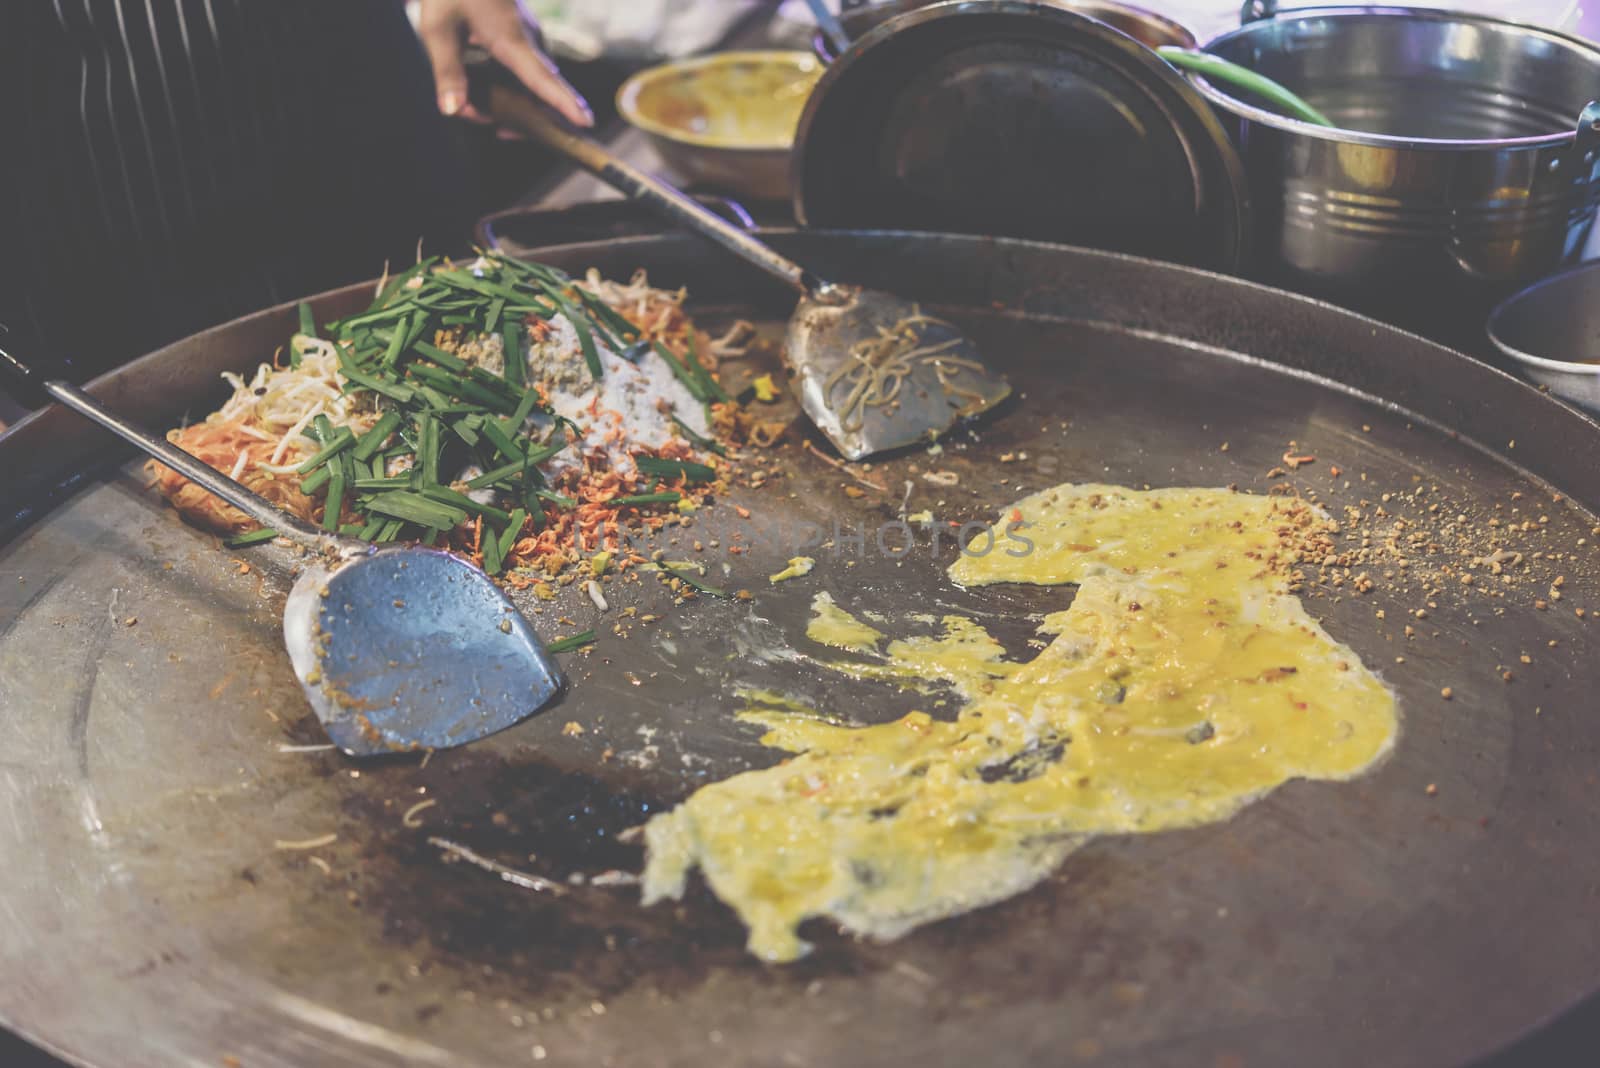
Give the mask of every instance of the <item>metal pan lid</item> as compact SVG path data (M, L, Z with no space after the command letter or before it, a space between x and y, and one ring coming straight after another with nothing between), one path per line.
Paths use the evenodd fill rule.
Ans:
M829 68L815 88L799 125L792 164L796 215L805 226L961 232L1024 238L1107 249L1224 271L1238 271L1248 247L1249 205L1240 159L1213 111L1180 74L1148 48L1102 22L1050 4L1011 0L957 0L911 11L869 31Z

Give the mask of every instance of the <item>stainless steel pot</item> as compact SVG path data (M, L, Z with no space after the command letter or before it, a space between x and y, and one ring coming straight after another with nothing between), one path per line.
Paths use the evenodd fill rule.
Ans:
M1575 38L1499 19L1421 9L1362 7L1275 11L1273 3L1256 0L1245 7L1246 24L1209 42L1206 50L1275 78L1331 117L1338 128L1322 129L1274 114L1196 79L1196 86L1217 108L1241 152L1257 219L1253 272L1266 281L1318 295L1439 336L1448 334L1450 321L1479 321L1480 310L1530 281L1576 260L1593 223L1600 190L1596 160L1600 125L1600 50Z
M1048 0L1055 5L1098 20L1154 49L1163 46L1194 47L1198 43L1192 32L1177 22L1142 8L1109 0ZM844 3L839 20L852 42L877 26L900 14L928 6L936 0L878 0L870 3ZM814 52L827 63L838 57L829 40L819 31L813 38Z

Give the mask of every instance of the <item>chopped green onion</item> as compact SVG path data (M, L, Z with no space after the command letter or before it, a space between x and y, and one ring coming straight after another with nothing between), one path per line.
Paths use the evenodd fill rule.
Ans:
M373 542L386 524L385 520L380 517L371 518L356 534L357 539Z
M401 520L395 519L385 523L374 537L373 540L377 542L391 542L397 539L405 524Z
M483 569L486 574L493 575L499 574L503 568L503 555L500 549L499 537L493 531L486 531L481 540L481 544L483 559Z
M546 644L546 651L550 653L565 653L592 643L597 639L593 629L589 629L567 637L557 639Z
M276 531L269 529L263 528L257 530L234 536L227 539L223 542L224 546L231 549L251 546L271 541L278 536Z
M299 328L299 334L316 339L318 336L312 311L309 303L303 301L298 304Z

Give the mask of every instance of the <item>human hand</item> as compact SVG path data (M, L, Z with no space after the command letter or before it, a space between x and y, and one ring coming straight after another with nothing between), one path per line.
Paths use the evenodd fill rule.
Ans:
M462 56L464 40L469 38L485 49L529 89L574 124L586 127L593 125L593 116L585 100L562 78L552 60L537 47L533 33L537 23L518 0L420 0L418 32L432 64L439 107L442 113L482 122L489 121L469 103L468 82Z

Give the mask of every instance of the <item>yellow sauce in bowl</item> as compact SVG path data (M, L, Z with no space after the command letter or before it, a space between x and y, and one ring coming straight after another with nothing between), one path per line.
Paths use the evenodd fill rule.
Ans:
M766 150L791 148L799 120L812 89L824 70L820 61L808 52L764 51L721 53L654 68L632 77L618 93L619 110L630 123L656 136L704 147Z

